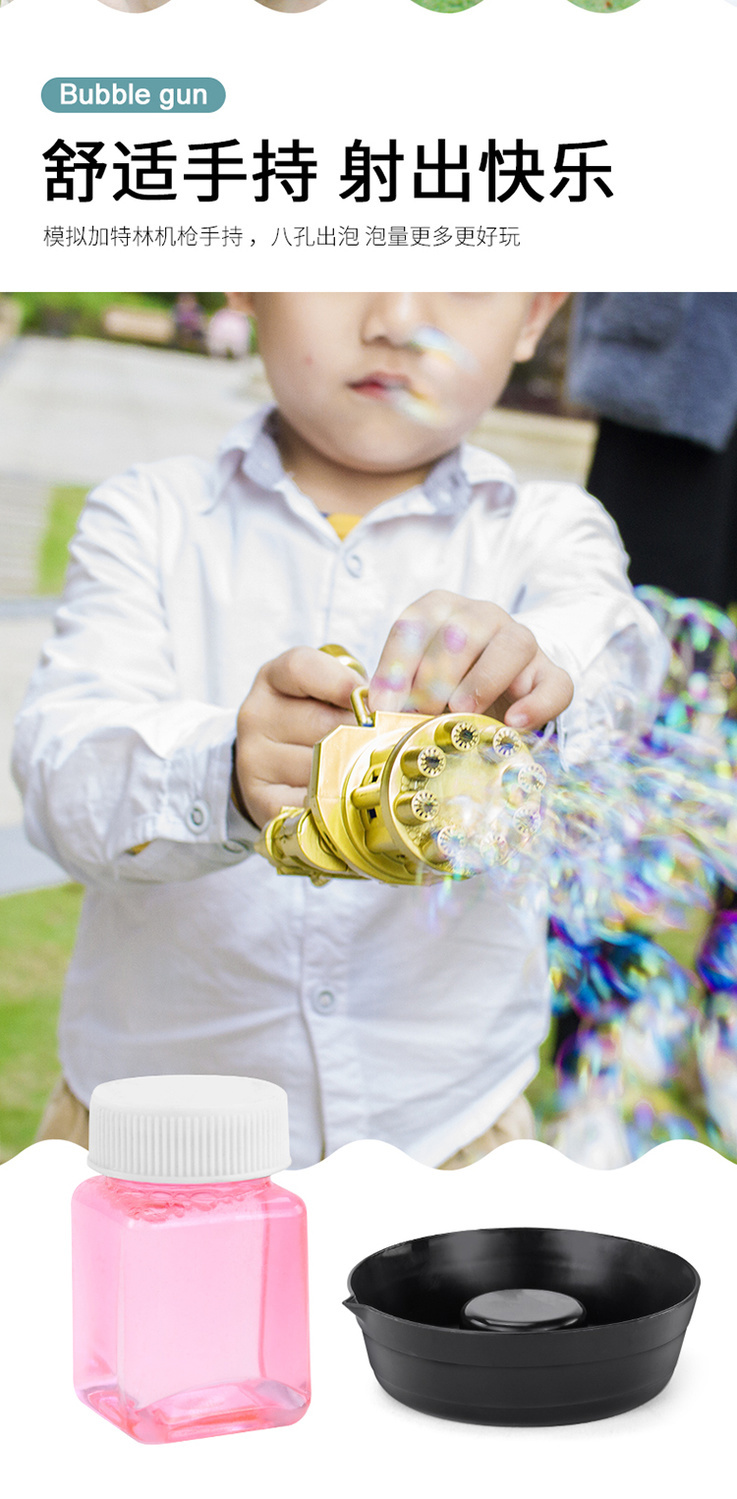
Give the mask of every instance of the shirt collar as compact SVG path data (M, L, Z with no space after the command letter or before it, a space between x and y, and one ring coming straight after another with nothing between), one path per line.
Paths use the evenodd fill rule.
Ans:
M516 481L513 471L503 459L485 449L463 442L435 464L422 486L406 492L383 504L364 518L367 522L373 517L386 519L412 510L443 514L459 512L467 507L477 486L488 486L499 507L511 508L516 496ZM224 497L235 475L240 471L265 491L283 491L294 483L285 472L273 434L274 403L270 403L257 409L235 426L226 437L217 454L213 481L203 507L209 511Z

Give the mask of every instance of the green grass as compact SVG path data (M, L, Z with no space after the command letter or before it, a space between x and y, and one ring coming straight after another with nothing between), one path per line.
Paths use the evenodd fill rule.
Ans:
M479 3L481 0L414 0L414 3L421 5L425 8L438 12L447 13L452 13L465 10Z
M54 486L51 493L46 528L40 544L38 559L37 590L40 595L57 595L62 591L66 573L69 544L74 534L78 518L84 503L87 491L84 487L68 485Z
M57 1021L63 980L75 940L83 892L80 886L70 884L53 889L19 894L0 899L0 1162L31 1144L47 1097L59 1072L56 1041Z
M637 3L637 0L571 0L572 3L591 12L600 13L609 13L623 10Z

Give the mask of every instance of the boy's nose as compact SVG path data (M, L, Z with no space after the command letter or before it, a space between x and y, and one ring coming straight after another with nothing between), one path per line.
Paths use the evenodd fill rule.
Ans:
M364 320L363 335L365 342L384 341L399 347L406 342L411 333L428 318L423 316L422 296L415 293L377 293L371 296Z

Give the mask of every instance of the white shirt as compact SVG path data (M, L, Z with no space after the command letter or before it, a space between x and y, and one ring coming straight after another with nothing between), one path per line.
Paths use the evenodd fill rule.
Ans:
M69 1085L85 1103L96 1083L121 1076L163 1073L240 1073L280 1082L289 1094L293 1161L301 1167L357 1137L386 1140L435 1165L487 1128L535 1074L536 1052L549 1024L544 914L506 905L489 878L421 890L339 880L317 889L306 879L281 876L251 850L256 831L234 813L228 793L237 710L262 664L293 646L340 642L373 672L390 626L404 608L434 587L493 601L530 627L545 652L570 672L577 690L560 724L570 755L581 757L592 729L623 724L656 699L668 647L627 583L625 556L614 525L597 502L570 484L539 482L518 486L505 462L467 445L440 461L424 483L376 507L341 542L330 524L286 475L262 411L237 426L213 464L189 457L146 465L99 486L88 499L73 546L66 593L18 720L15 763L30 838L88 887L61 1011L60 1056Z

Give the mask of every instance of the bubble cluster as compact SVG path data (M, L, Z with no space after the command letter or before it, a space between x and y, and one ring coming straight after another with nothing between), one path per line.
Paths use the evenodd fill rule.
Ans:
M689 1093L682 1080L697 1061L712 1144L737 1156L737 908L717 910L695 966L708 992L706 1003L698 995L696 976L686 971L653 938L665 928L686 925L695 908L711 911L721 884L737 889L737 633L731 621L715 607L648 589L639 591L672 645L671 662L653 731L639 743L620 738L588 765L565 771L554 763L554 742L534 750L546 773L542 835L517 855L549 882L553 918L549 946L554 1013L577 1016L577 1030L562 1043L557 1058L556 1116L546 1131L548 1140L573 1158L587 1165L619 1166L665 1140L698 1138L696 1126L677 1106Z
M726 727L721 721L735 704L734 700L737 681L737 630L727 615L712 604L691 599L678 599L657 588L639 588L637 592L672 645L670 669L662 690L659 716L669 728L694 730L700 737L708 737L711 727L723 731Z
M664 930L692 925L695 912L712 912L725 887L737 890L737 632L728 617L713 607L648 589L639 591L672 645L671 662L652 731L639 741L622 734L599 746L585 765L563 766L554 736L522 736L534 759L519 763L520 737L513 729L500 728L492 746L497 761L509 760L492 798L479 756L479 786L466 787L452 820L460 835L443 849L458 875L486 872L511 900L551 912L549 956L553 1010L567 1035L556 1056L556 1092L545 1138L573 1158L589 1165L620 1166L663 1140L696 1137L696 1127L683 1111L699 1076L713 1144L737 1156L737 907L717 910L696 963L697 974L687 971L656 939ZM705 1003L699 992L699 979L709 992Z
M554 741L531 745L535 758L531 766L515 768L513 779L502 778L501 791L518 837L504 880L510 899L524 899L526 882L540 880L549 889L551 909L579 945L634 929L683 925L694 908L710 908L717 879L737 886L737 781L732 764L726 777L711 750L702 748L698 758L670 735L666 745L656 733L638 746L612 744L607 759L563 770ZM456 815L466 840L457 873L468 872L468 859L483 870L483 851L500 820L507 821L498 797L490 804L480 765L478 789L470 788ZM533 795L536 805L526 809L525 800ZM501 741L497 753L503 757L506 747Z
M517 835L503 875L510 898L523 898L527 882L538 880L549 888L552 913L563 922L570 939L583 946L624 932L683 925L695 908L710 909L718 880L737 888L737 724L725 712L735 700L737 633L728 618L710 605L671 599L658 590L641 590L672 645L672 659L654 727L645 739L616 735L581 766L562 767L555 738L524 737L535 758L501 781ZM465 844L457 871L484 867L483 848L491 852L490 869L500 864L492 837L500 808L491 806L481 783L461 816ZM516 757L521 739L517 731L504 727L498 731L492 748L499 759ZM531 815L523 803L533 791L540 800Z

